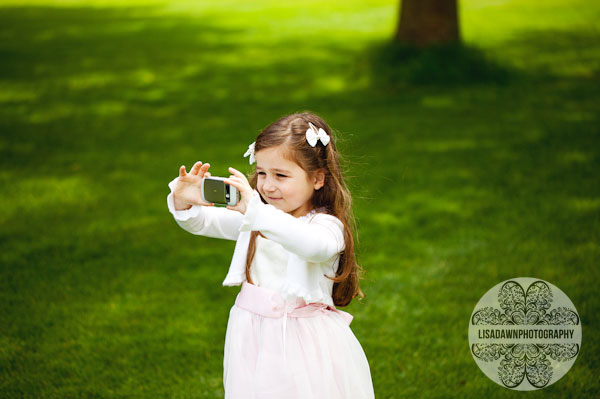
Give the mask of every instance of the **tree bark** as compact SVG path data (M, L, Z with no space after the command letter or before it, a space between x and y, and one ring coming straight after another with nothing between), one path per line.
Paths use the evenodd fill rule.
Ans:
M399 23L395 37L396 41L419 47L429 46L435 44L456 43L460 41L459 25L458 18L457 0L401 0Z

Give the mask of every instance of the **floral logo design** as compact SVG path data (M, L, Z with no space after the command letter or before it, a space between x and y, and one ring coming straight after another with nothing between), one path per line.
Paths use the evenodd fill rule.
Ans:
M553 378L553 368L550 359L556 362L563 362L574 359L580 351L580 343L560 343L546 342L542 339L540 343L475 343L471 345L471 351L474 357L485 362L494 362L502 357L497 371L500 382L507 388L516 388L522 384L525 379L535 388L545 388ZM538 326L580 326L580 320L576 311L566 307L559 307L550 310L553 299L553 292L546 282L538 280L529 285L526 292L520 282L509 280L502 285L498 292L498 300L501 310L493 307L484 307L474 312L471 318L471 325L490 326L525 326L529 327Z

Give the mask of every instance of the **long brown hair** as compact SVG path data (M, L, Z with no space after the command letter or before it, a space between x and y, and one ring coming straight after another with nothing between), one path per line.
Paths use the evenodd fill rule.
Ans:
M314 192L311 200L313 208L325 207L327 213L337 217L344 225L345 250L340 253L339 264L335 278L326 277L334 281L332 296L335 306L347 306L355 296L360 295L359 299L366 297L360 288L359 280L364 271L357 263L354 254L356 230L356 222L352 210L352 200L350 192L345 183L340 165L340 157L336 147L336 137L323 119L313 113L307 112L290 114L281 118L268 126L257 136L254 149L256 153L262 149L284 145L285 151L283 156L299 165L311 177L320 169L325 170L325 177L324 186ZM319 140L314 148L308 144L305 135L306 131L309 127L309 121L318 129L323 128L331 138L329 144L325 147ZM256 250L256 238L259 232L252 230L246 262L246 279L252 284L250 273L252 261ZM257 174L255 170L249 180L252 187L257 188Z

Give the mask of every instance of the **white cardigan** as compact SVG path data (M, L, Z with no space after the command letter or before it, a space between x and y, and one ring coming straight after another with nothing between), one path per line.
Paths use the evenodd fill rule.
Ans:
M283 289L287 295L303 298L307 303L318 302L333 306L332 294L333 282L323 274L334 277L339 263L339 255L344 249L345 245L343 232L344 228L343 224L337 217L323 212L324 208L315 209L303 216L297 218L269 204L263 203L258 191L254 189L253 196L247 206L245 214L222 207L194 205L188 210L177 211L174 207L173 193L178 176L169 183L170 193L167 197L168 208L178 225L192 234L237 241L235 247L229 270L222 284L227 286L241 285L245 279L246 259L251 231L260 231L265 237L278 243L289 252L285 284Z

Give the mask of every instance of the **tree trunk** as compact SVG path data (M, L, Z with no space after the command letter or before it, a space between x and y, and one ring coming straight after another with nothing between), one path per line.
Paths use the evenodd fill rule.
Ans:
M401 6L399 22L395 37L396 41L415 46L422 47L434 44L455 43L460 41L457 4L457 0L401 0Z

